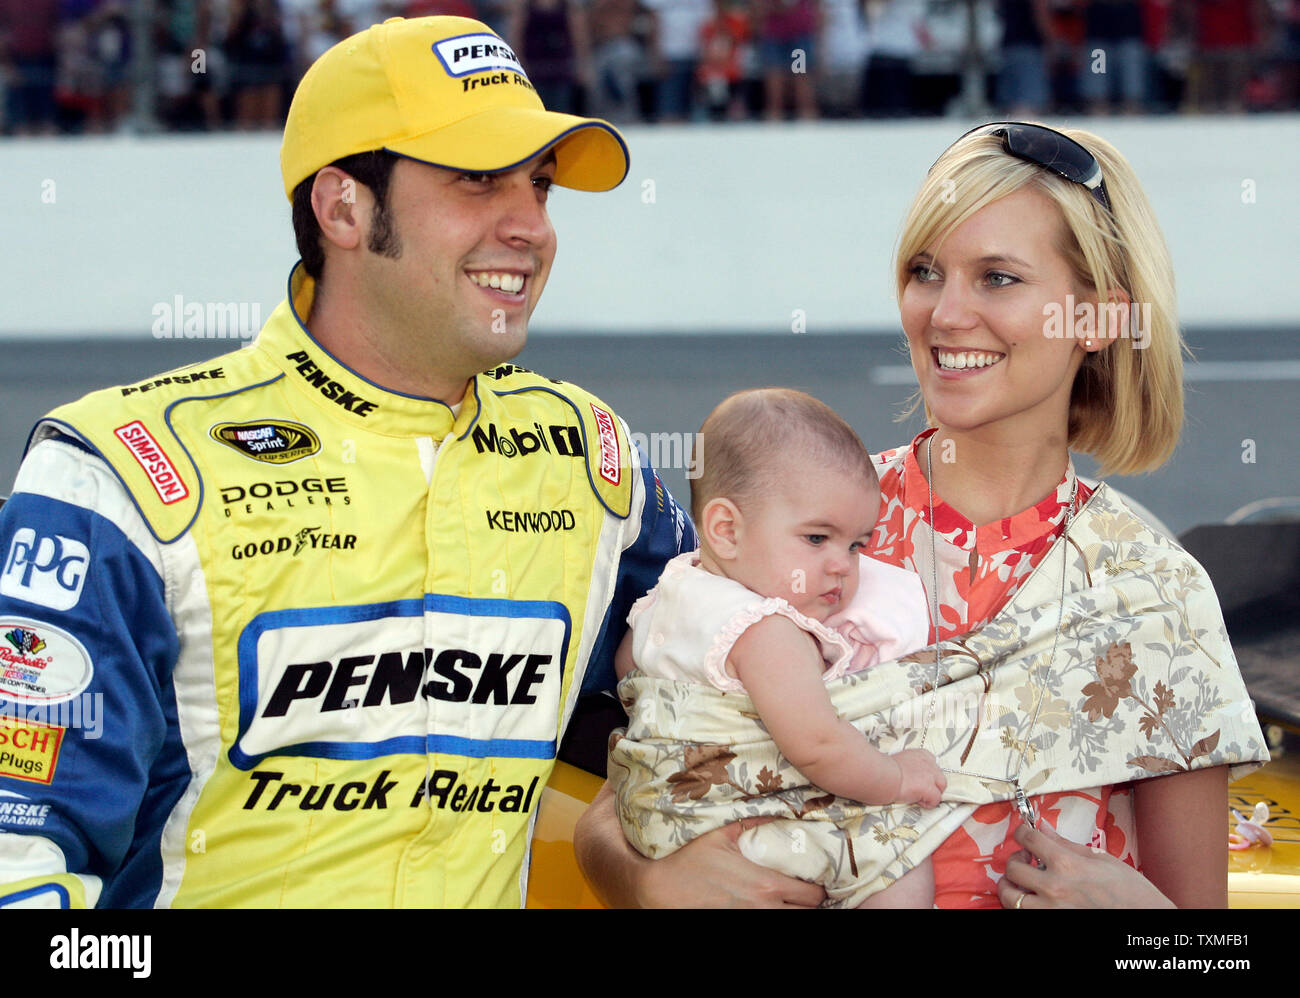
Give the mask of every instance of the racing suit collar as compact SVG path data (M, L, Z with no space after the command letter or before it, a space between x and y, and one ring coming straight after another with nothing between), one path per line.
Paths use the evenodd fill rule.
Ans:
M473 378L457 411L440 400L391 391L363 377L326 350L316 341L302 319L310 313L316 282L305 273L300 260L290 273L287 298L278 305L260 331L254 346L284 373L285 380L296 387L317 407L343 421L379 433L400 436L428 436L440 442L449 432L461 437L470 431L479 415L479 377Z

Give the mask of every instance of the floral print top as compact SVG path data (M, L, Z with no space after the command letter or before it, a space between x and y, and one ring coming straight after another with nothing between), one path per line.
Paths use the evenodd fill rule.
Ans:
M965 634L983 626L1010 600L1062 532L1074 474L1072 461L1054 493L1016 515L978 527L935 495L933 503L936 539L939 626L937 640ZM1001 907L996 890L1008 858L1021 849L1012 836L1021 821L1010 801L983 805L933 854L937 908ZM924 443L935 430L926 430L909 445L875 455L882 496L881 510L868 555L919 574L934 607L932 559L929 531L916 529L930 520L930 492L919 462L925 460ZM1127 785L1041 795L1031 799L1041 817L1068 839L1101 848L1136 867L1137 861L1131 794ZM1074 507L1077 512L1093 491L1080 481Z

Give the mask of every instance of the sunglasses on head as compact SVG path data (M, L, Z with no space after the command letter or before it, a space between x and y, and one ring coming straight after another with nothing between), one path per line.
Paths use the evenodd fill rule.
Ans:
M1086 148L1066 135L1045 126L1022 122L995 122L981 125L963 134L952 146L974 134L987 134L1000 137L1003 150L1009 154L1048 170L1087 189L1102 207L1112 213L1112 208L1099 163Z

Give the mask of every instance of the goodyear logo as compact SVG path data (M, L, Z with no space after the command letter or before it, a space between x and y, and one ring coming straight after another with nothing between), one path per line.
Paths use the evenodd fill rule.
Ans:
M272 464L286 464L317 453L321 448L320 440L313 430L302 424L281 420L263 420L243 423L226 422L213 426L209 432L212 439L260 462Z

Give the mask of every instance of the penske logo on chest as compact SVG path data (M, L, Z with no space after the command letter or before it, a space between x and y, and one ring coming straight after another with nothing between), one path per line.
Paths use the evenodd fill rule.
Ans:
M300 755L340 759L374 758L398 753L440 753L473 757L552 758L555 753L570 627L567 610L558 602L463 598L431 595L423 599L359 606L276 611L255 617L240 637L240 734L229 752L232 763L246 771L270 755Z

